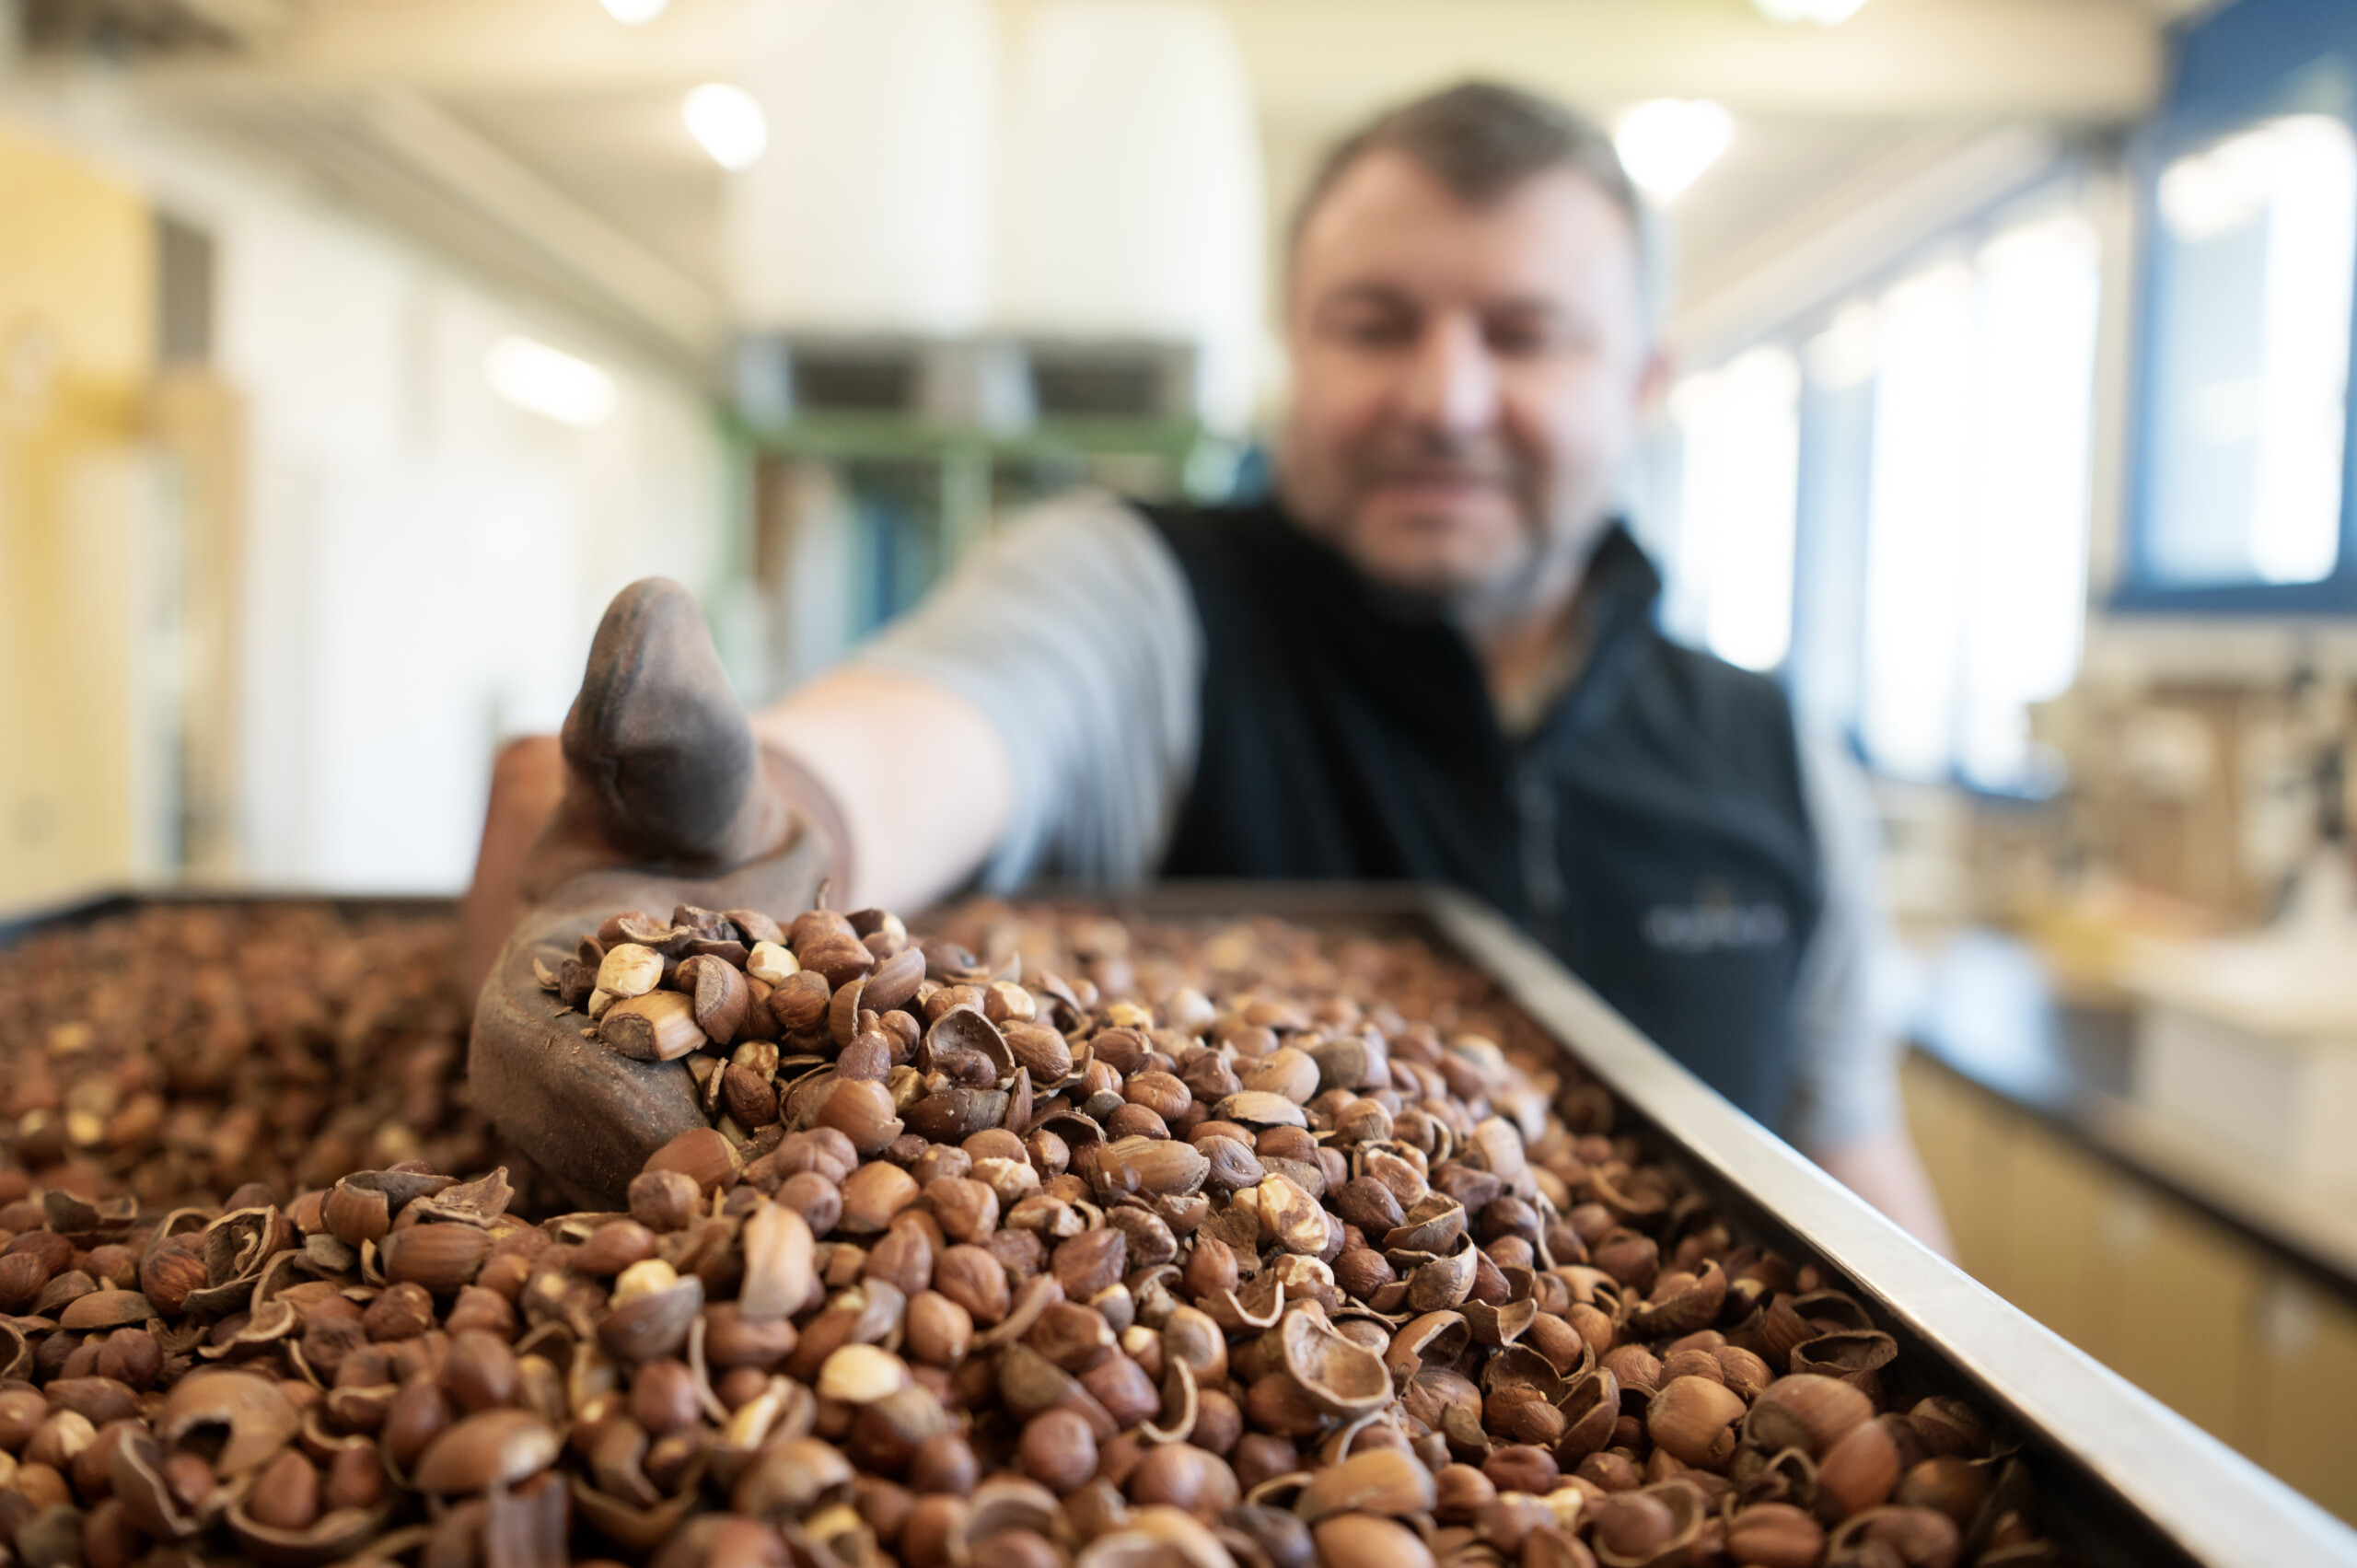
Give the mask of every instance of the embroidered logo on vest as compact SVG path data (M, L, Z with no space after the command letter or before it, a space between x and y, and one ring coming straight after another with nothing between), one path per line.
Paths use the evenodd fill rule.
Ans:
M1645 911L1640 926L1645 941L1659 951L1693 955L1717 951L1763 949L1778 947L1786 939L1792 924L1785 908L1774 902L1740 903L1730 887L1713 877L1699 883L1694 902L1685 905L1661 904Z

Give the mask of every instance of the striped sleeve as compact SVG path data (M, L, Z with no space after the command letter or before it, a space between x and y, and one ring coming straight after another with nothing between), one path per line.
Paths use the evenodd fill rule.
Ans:
M1087 492L1051 502L1016 518L979 550L920 606L853 656L853 664L939 684L976 703L1005 740L1014 773L1014 817L980 877L986 890L1007 893L1039 877L1114 884L1142 881L1157 868L1197 760L1202 643L1200 622L1182 570L1160 534L1134 510L1104 493Z

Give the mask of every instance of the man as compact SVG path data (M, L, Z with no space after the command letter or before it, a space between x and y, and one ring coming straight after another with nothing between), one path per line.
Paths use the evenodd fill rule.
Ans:
M1651 623L1658 579L1611 514L1616 482L1664 386L1657 239L1607 138L1555 106L1512 89L1474 83L1389 112L1339 147L1310 187L1292 230L1283 312L1293 375L1271 505L1223 510L1132 508L1105 496L1066 499L1012 527L925 605L849 663L752 719L779 796L830 817L859 902L913 909L969 881L1008 889L1040 873L1117 882L1153 875L1426 879L1466 887L1517 919L1666 1049L1936 1247L1946 1238L1896 1108L1891 1051L1870 1010L1865 950L1875 929L1865 807L1841 769L1796 739L1788 704L1773 683L1665 641ZM484 898L513 879L516 857L558 793L561 765L545 741L504 757L478 883ZM540 845L541 867L610 863L621 817L582 809ZM702 860L728 865L775 838L748 828ZM567 728L576 791L596 745L576 735L590 687Z

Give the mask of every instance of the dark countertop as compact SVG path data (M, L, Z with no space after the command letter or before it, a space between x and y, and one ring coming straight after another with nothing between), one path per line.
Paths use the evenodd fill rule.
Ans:
M1928 1061L2044 1122L2072 1142L2191 1206L2339 1296L2357 1304L2357 1202L2301 1192L2290 1179L2229 1156L2181 1124L2155 1114L2131 1099L2135 1020L2130 1011L2076 1005L2057 996L2036 949L2017 937L1970 927L1949 936L1922 959L1923 983L1908 1035L1912 1047Z

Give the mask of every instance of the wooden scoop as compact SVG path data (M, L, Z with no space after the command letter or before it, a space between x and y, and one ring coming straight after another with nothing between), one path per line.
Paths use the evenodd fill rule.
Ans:
M470 1096L508 1142L585 1205L617 1209L648 1154L680 1132L707 1124L685 1063L631 1061L581 1032L590 1022L538 984L534 958L554 970L609 914L633 908L664 918L679 904L761 910L786 919L810 906L841 838L819 826L834 819L821 794L789 761L761 749L727 682L693 597L668 579L645 579L622 591L606 611L561 738L566 775L562 805L527 859L522 882L529 904L480 991L470 1042Z

